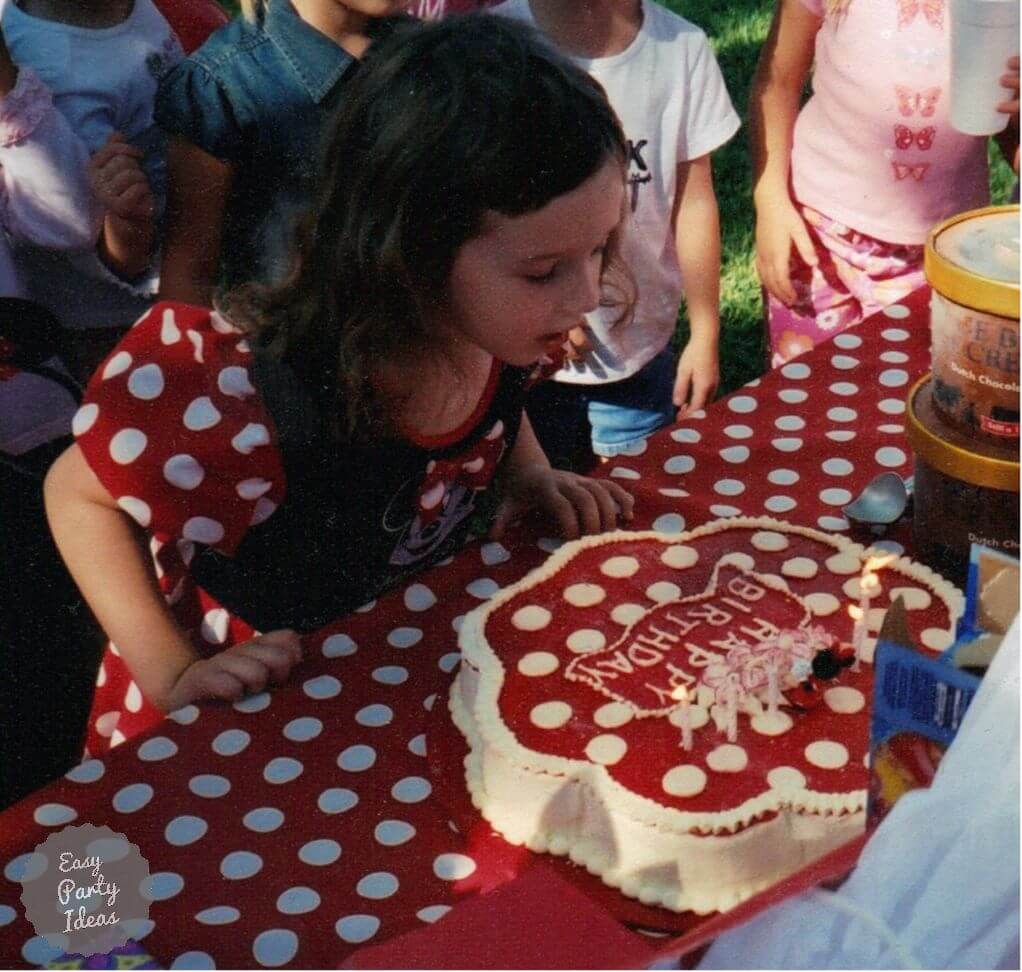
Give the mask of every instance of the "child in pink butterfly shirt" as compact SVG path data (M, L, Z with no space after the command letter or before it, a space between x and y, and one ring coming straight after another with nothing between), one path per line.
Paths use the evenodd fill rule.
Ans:
M750 124L755 166L757 268L767 293L772 365L779 365L923 285L922 247L929 229L947 216L988 203L987 140L959 133L950 126L949 43L950 0L779 0L770 34L764 46L750 98ZM813 95L799 112L800 95L812 66Z

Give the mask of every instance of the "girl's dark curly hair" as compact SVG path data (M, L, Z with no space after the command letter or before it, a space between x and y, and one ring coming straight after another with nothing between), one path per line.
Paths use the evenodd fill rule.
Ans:
M279 288L244 287L224 298L222 310L288 363L332 411L340 438L360 438L389 420L373 378L382 362L430 352L429 311L442 305L457 250L477 233L488 209L511 217L535 211L586 181L611 159L620 163L624 179L627 142L599 84L557 54L530 28L490 14L472 14L432 23L402 22L374 46L347 87L328 146L322 197L299 231L291 273ZM629 275L615 264L613 239L604 262L605 303L631 308Z

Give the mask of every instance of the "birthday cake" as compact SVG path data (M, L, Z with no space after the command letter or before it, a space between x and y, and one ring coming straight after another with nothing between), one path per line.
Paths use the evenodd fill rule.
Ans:
M961 593L927 568L891 553L767 518L734 518L678 534L616 532L566 544L523 580L501 591L464 619L460 633L462 664L449 698L453 720L467 740L466 782L476 808L511 843L570 858L628 896L677 911L711 912L728 908L851 838L864 828L873 647L885 610L900 595L916 642L935 652L949 645L962 605Z

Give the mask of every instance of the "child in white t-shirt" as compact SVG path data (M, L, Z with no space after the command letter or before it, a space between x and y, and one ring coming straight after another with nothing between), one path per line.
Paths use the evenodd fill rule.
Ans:
M719 280L720 258L719 220L709 155L734 135L740 124L707 38L700 29L651 0L595 0L584 4L550 0L506 0L495 12L534 25L557 47L602 84L623 125L630 151L627 206L632 210L621 253L634 278L638 297L632 321L617 324L614 310L599 309L571 334L574 353L553 379L536 387L528 412L547 453L577 463L584 449L605 457L641 450L646 436L675 419L676 411L699 410L712 396L718 383ZM692 335L677 362L670 344L684 291Z
M151 0L90 0L71 4L63 0L3 0L2 25L15 64L32 69L52 93L53 103L67 121L71 132L92 158L92 191L104 214L102 230L90 245L68 252L28 243L16 243L14 257L27 296L50 310L69 333L80 377L84 377L119 337L151 304L157 285L154 262L165 184L165 142L152 117L159 77L184 56L176 37Z

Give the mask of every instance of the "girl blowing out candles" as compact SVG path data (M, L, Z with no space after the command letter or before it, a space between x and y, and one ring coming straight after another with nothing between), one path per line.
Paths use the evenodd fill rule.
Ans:
M521 409L536 363L584 314L616 291L627 306L627 281L613 287L615 243L624 201L625 141L602 92L585 74L541 48L526 29L497 18L471 17L431 24L404 24L373 49L350 88L330 144L322 200L309 219L289 278L275 290L251 285L232 294L218 311L171 303L157 304L99 369L75 423L77 442L56 464L46 484L48 509L55 538L76 580L119 653L106 666L125 664L143 696L148 720L200 698L234 699L286 680L301 657L300 635L353 610L412 573L447 556L466 536L469 516L498 476L504 487L492 534L530 506L546 510L567 537L606 530L631 514L632 498L612 482L602 483L550 468ZM95 712L111 712L110 699L97 698ZM118 734L141 729L123 719Z

